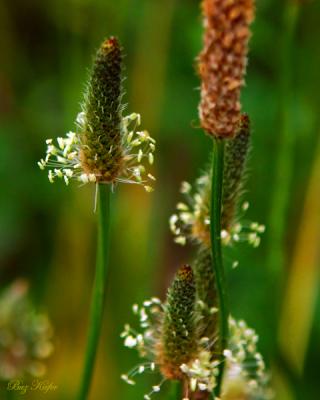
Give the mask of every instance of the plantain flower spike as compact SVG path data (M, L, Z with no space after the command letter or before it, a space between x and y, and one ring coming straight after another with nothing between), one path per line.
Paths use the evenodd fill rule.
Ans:
M147 191L153 190L147 183L156 179L148 172L143 164L145 159L149 164L153 164L155 145L155 140L151 138L147 131L137 130L140 124L140 115L135 113L125 117L122 115L124 107L121 103L122 95L122 54L120 44L114 36L103 42L96 55L87 87L81 113L77 117L76 121L77 127L77 132L68 132L65 138L58 137L56 145L51 138L47 140L47 151L45 159L41 159L38 164L41 169L49 168L48 177L51 184L57 178L63 179L67 185L71 179L75 180L83 184L91 182L113 184L120 182L142 184Z
M244 77L247 61L247 46L250 35L249 26L254 17L254 0L203 0L202 5L204 20L204 49L199 56L199 63L198 67L201 80L201 99L199 107L199 115L202 128L210 135L220 138L233 137L240 118L240 90L244 83Z
M196 290L193 272L190 266L184 265L179 269L173 282L168 291L167 300L162 328L161 337L158 350L158 360L162 374L169 379L182 379L183 375L180 366L184 363L188 363L193 357L196 351L196 335L194 315L195 315Z
M217 341L218 337L215 327L218 311L215 306L215 294L210 291L211 287L205 283L205 278L212 283L214 276L210 273L211 261L210 252L202 249L192 269L188 266L184 266L179 269L168 291L166 302L162 303L159 299L154 297L149 300L144 301L142 306L134 304L132 308L134 313L139 319L139 329L126 324L121 336L124 340L125 347L137 350L143 361L121 377L128 385L136 385L135 378L146 372L151 372L161 376L159 383L153 386L151 391L143 396L143 400L149 400L158 393L165 382L173 380L183 381L184 399L191 400L207 400L217 383L218 368L220 361L216 359L214 345ZM272 398L268 385L268 375L261 355L257 350L258 337L253 329L249 328L244 321L237 321L230 317L229 321L230 335L228 345L225 351L226 366L223 383L221 400L231 400L235 392L239 395L239 399L254 400L258 399L267 400ZM205 320L210 312L211 320ZM201 273L205 274L204 280L200 278Z

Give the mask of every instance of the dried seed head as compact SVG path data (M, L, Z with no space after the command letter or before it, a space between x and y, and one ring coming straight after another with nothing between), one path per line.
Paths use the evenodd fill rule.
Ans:
M219 137L231 137L235 134L235 130L240 117L240 90L244 83L244 77L247 60L247 45L250 34L249 25L252 21L254 16L254 7L253 0L203 0L202 6L204 18L204 48L199 57L199 74L201 78L201 99L199 110L201 125L208 134Z
M191 266L185 265L179 269L171 286L168 291L166 308L161 333L161 337L158 350L158 361L162 374L169 379L183 379L183 374L180 367L183 363L188 363L194 355L197 348L195 322L194 317L196 297L196 292L194 278Z
M123 155L121 139L121 108L120 104L121 86L121 67L122 57L119 43L116 38L112 37L103 42L96 55L93 66L84 105L84 112L85 118L83 126L82 137L83 144L81 158L83 169L88 174L93 174L97 177L97 181L108 182L112 182L119 175L123 165Z

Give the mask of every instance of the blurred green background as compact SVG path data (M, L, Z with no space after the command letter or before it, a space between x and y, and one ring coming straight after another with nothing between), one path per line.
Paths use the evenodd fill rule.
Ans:
M178 191L181 180L193 181L207 161L210 153L210 140L198 128L199 81L195 72L194 61L201 48L202 32L199 1L193 0L54 0L2 0L0 4L0 235L1 289L18 277L28 278L35 307L48 312L55 329L55 351L48 363L47 378L58 386L57 391L46 394L35 392L24 395L26 399L74 399L81 375L95 256L95 216L93 212L94 187L65 186L61 181L52 186L35 163L44 155L46 138L61 136L73 128L93 54L105 37L115 35L119 37L125 50L127 112L141 112L143 125L156 139L158 144L154 173L157 178L156 191L149 195L139 187L119 185L113 195L112 252L104 330L90 400L139 399L148 391L153 378L145 374L135 387L129 387L118 377L139 362L136 353L124 348L119 337L123 324L132 321L131 305L153 295L162 296L177 266L192 259L192 249L174 245L168 227L168 219L180 197ZM261 350L271 370L278 399L316 399L320 390L320 303L318 294L320 255L320 117L320 52L320 5L318 1L294 1L258 0L246 82L243 92L243 108L251 117L253 129L252 148L245 198L251 203L247 217L267 225L260 248L253 249L241 244L226 255L232 315L244 319L259 333ZM231 272L231 263L236 257L241 265ZM0 384L0 399L5 398L5 383ZM154 398L165 398L164 391Z

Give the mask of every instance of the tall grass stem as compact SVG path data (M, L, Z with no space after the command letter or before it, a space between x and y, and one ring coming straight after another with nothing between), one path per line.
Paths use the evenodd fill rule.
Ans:
M169 397L167 397L171 400L181 400L182 396L182 386L180 381L172 381L170 387L169 393Z
M212 180L211 193L211 207L210 228L211 240L212 256L214 273L216 277L216 286L218 298L219 312L219 331L220 353L220 361L219 372L217 380L216 396L220 396L224 367L224 359L223 350L227 347L228 337L228 319L229 315L225 276L222 257L221 240L221 213L222 203L223 181L224 159L224 141L220 139L215 138L213 148Z
M98 240L97 249L96 268L90 313L88 339L83 373L78 400L87 400L92 379L99 340L103 317L105 293L106 291L107 263L107 259L109 247L110 215L110 185L99 184L98 189Z

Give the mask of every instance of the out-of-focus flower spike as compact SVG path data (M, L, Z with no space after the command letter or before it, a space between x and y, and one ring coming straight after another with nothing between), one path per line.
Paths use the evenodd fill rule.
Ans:
M219 316L216 311L218 306L215 286L216 286L212 263L212 257L210 249L202 247L198 252L194 262L193 268L195 279L197 295L197 309L201 317L198 324L200 328L199 330L201 337L207 337L213 346L215 339L217 336L217 319Z
M226 141L225 150L224 176L223 179L223 189L222 212L221 221L222 229L228 230L233 222L238 204L237 205L243 186L245 168L250 146L250 123L248 115L244 114L241 117L240 122L234 137Z
M53 331L51 324L46 314L38 313L34 308L30 301L28 294L28 283L23 280L17 280L0 293L0 381L8 381L14 379L21 379L29 377L38 378L42 377L46 371L46 367L45 360L53 353L53 345L52 341Z

